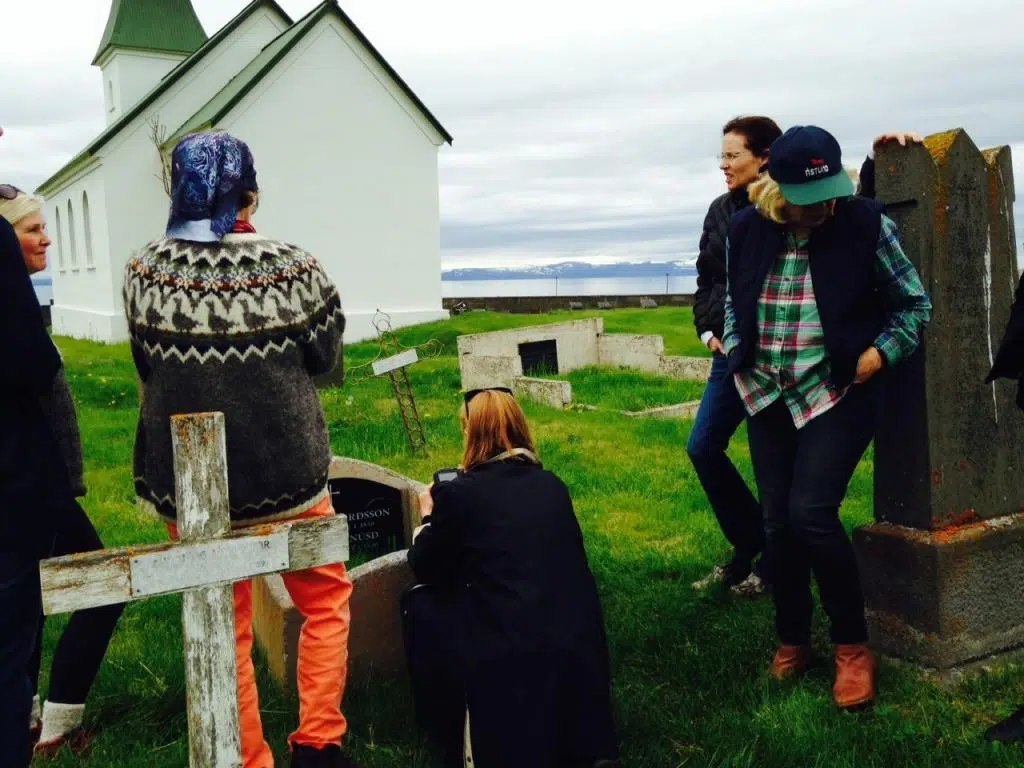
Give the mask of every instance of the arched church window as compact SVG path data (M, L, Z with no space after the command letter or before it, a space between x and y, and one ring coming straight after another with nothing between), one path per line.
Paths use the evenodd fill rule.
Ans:
M76 232L72 200L69 199L67 203L68 230L69 234L70 256L70 264L72 269L78 269L78 262L76 242Z
M83 191L82 202L82 213L84 230L85 246L85 262L87 268L94 268L95 266L92 237L90 212L88 196L86 191Z
M112 79L108 79L107 88L108 94L108 98L109 106L108 111L115 111L115 106L114 91Z
M55 224L56 234L57 256L57 263L59 271L65 271L66 267L64 260L65 256L63 244L63 237L61 219L60 207L58 204L55 208Z

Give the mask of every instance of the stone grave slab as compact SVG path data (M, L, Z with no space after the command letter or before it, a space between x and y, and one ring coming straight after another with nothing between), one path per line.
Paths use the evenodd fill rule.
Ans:
M348 515L352 561L365 560L348 572L354 586L351 602L351 625L349 641L349 667L351 672L394 676L404 673L404 653L398 603L400 592L413 583L413 575L405 560L413 531L418 522L418 495L425 485L379 465L343 457L335 457L330 468L329 481L336 512ZM253 580L254 633L274 678L286 690L295 691L298 641L303 619L292 602L279 576Z
M1014 383L1002 381L987 385L983 382L1005 324L1018 275L1012 211L1014 195L1009 148L980 151L964 131L956 130L928 137L923 146L882 148L876 159L877 194L898 226L904 249L920 272L933 304L933 318L920 349L911 360L887 373L884 382L884 403L875 443L875 524L854 533L864 585L872 641L880 651L945 672L1024 644L1024 575L1012 572L1021 562L1020 512L1024 507L1024 483L1020 483L1024 441L1024 417L1013 404Z

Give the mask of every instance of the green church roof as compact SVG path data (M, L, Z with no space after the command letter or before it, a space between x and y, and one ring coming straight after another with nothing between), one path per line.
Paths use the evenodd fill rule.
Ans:
M119 47L175 53L191 54L206 43L207 36L197 16L190 0L113 0L106 27L95 58L92 63L96 64L111 47Z

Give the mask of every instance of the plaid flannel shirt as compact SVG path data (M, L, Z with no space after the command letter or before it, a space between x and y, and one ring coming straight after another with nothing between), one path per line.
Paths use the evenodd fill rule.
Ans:
M825 347L823 330L815 298L806 244L787 235L787 249L780 254L764 284L758 306L758 341L752 368L737 373L734 379L748 414L755 415L782 397L798 429L837 404L849 389L836 389L831 380L831 367ZM895 365L910 355L919 343L922 330L930 318L931 305L917 272L902 250L895 224L883 215L876 255L875 270L880 290L887 304L899 308L891 313L887 324L874 343L887 364ZM727 355L739 344L731 296L726 294L726 325L723 342Z

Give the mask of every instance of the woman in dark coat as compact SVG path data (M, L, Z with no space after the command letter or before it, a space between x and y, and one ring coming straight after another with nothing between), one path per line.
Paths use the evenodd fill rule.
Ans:
M52 554L56 534L65 527L74 500L60 449L41 401L50 394L62 361L47 332L14 229L7 220L0 216L0 326L7 348L0 360L0 754L4 767L23 768L29 765L31 746L29 724L33 694L29 668L41 615L41 604L38 562Z
M478 768L588 768L618 765L618 744L611 708L609 661L602 611L568 490L556 475L543 469L536 456L524 414L507 389L468 392L462 417L465 439L463 465L457 473L438 473L438 479L421 497L422 527L418 529L408 559L419 582L435 585L437 593L447 593L461 649L459 665L468 710L466 751ZM413 644L436 641L411 632Z
M48 697L41 705L38 687L41 662L43 620L37 633L34 653L29 661L29 673L35 692L30 720L31 736L37 741L36 754L52 757L66 744L79 753L88 747L90 736L83 726L85 704L124 606L119 604L75 612L61 636L53 655ZM73 497L84 497L86 493L81 442L75 407L64 368L61 364L54 377L49 391L39 399L63 456ZM13 226L28 273L35 274L47 269L47 248L52 244L47 234L41 200L5 184L0 186L0 214ZM55 557L101 550L104 545L81 504L71 498L66 523L56 534L49 556ZM33 315L42 314L37 304L25 311Z

